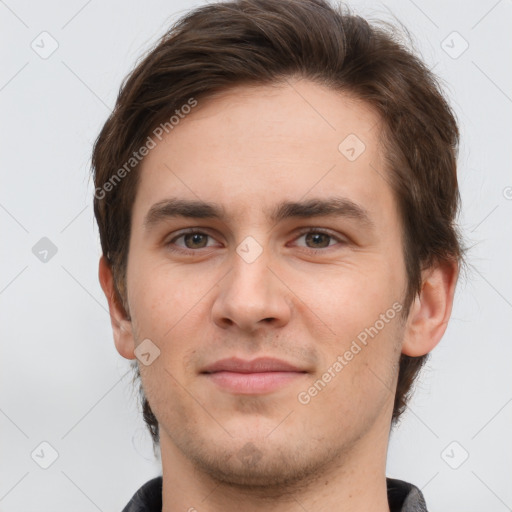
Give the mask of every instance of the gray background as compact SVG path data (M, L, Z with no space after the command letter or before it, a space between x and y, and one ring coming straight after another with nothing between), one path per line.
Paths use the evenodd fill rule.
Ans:
M155 460L132 387L129 363L115 352L106 303L96 276L100 247L92 210L93 187L89 175L91 146L115 101L120 83L140 55L151 46L171 22L200 1L109 1L29 2L0 0L1 67L0 74L1 133L0 246L0 336L2 351L0 359L0 512L120 511L139 486L160 472L160 460ZM410 408L390 441L387 475L413 482L423 490L430 512L453 510L497 512L512 510L512 343L512 288L510 266L512 223L511 127L512 101L511 38L512 0L484 0L468 2L411 1L350 2L356 12L368 17L393 20L392 12L410 30L425 61L442 78L461 125L462 139L458 171L464 210L459 220L469 246L470 271L459 283L453 315L448 331L420 376ZM40 443L47 441L59 456L46 470L39 466L52 463L52 449ZM58 249L53 252L44 236Z

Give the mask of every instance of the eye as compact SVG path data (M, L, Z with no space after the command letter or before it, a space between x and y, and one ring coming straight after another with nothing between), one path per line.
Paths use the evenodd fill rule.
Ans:
M331 233L321 229L312 227L302 231L300 236L295 240L298 240L304 237L306 244L312 244L312 247L305 247L313 250L320 249L324 249L336 244L329 243L334 240L341 243L346 243L346 241L339 237Z
M188 230L190 231L183 232L165 243L169 250L179 252L190 254L195 252L199 249L203 249L208 247L207 242L208 238L212 238L210 234L195 230ZM182 238L184 245L175 243Z

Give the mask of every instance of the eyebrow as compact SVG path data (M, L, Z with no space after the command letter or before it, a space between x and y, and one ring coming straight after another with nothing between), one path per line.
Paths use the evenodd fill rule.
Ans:
M362 206L347 198L341 197L330 197L326 198L314 198L309 200L296 202L286 201L279 204L266 214L271 222L276 223L291 218L310 218L326 216L347 217L357 221L370 229L374 228L374 224L367 210ZM198 219L213 219L222 220L226 218L224 208L216 203L178 198L170 198L158 202L151 206L145 217L143 225L147 231L164 220L179 217Z

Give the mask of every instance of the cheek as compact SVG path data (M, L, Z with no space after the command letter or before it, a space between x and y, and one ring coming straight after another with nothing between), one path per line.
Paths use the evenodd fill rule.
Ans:
M310 308L309 317L313 311L322 322L330 328L331 333L343 340L356 336L362 330L373 325L379 319L381 314L385 314L401 296L400 281L393 273L385 271L383 262L376 258L363 266L345 265L332 268L320 274L304 273L295 282L291 287L304 304L304 312L308 312L306 306Z
M146 337L152 336L156 339L165 339L171 335L176 325L183 321L188 323L190 317L194 317L194 311L211 286L206 279L195 278L188 273L181 272L167 263L163 265L153 265L141 262L138 270L132 274L129 284L129 292L130 308L136 317L140 335Z
M307 304L301 306L297 313L301 317L310 319L305 325L319 325L318 318L323 325L318 329L311 329L310 334L321 354L322 364L316 377L328 382L322 394L324 398L333 393L332 398L347 400L347 392L353 393L355 397L376 396L383 400L393 386L393 378L402 329L400 321L400 312L402 308L400 284L392 274L387 274L376 264L372 272L360 272L353 270L340 269L335 280L331 275L321 279L302 281L303 291L309 288ZM352 400L348 400L346 406L351 407ZM323 390L323 384L319 382L319 387Z

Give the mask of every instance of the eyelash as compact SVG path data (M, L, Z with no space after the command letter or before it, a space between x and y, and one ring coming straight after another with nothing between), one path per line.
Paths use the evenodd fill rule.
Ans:
M186 235L194 234L198 234L212 238L214 237L207 233L201 231L195 228L190 228L171 239L170 241L165 243L166 247L172 252L177 252L186 255L195 255L202 249L208 249L208 247L197 249L177 248L174 246L174 242ZM310 233L317 233L325 235L333 239L342 244L346 244L347 241L321 228L310 227L300 231L296 239L301 237ZM328 247L316 249L304 247L300 248L311 254L315 254L318 252L325 252L330 248L335 246L326 246Z

